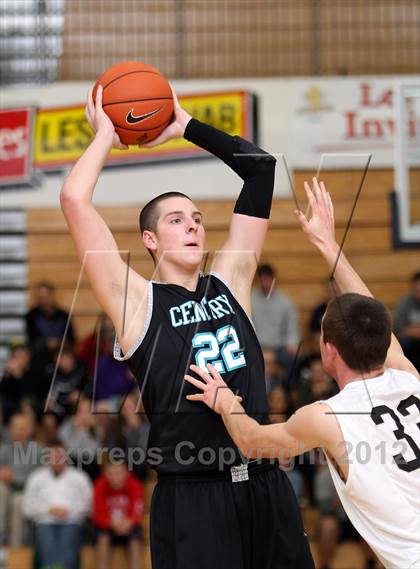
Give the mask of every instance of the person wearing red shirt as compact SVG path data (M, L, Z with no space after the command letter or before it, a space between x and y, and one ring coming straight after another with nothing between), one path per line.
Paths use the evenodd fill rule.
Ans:
M110 549L112 545L122 545L127 546L129 554L129 569L137 569L140 565L140 540L142 533L141 525L144 505L143 490L141 482L132 474L128 470L124 463L109 463L106 467L104 473L95 482L94 491L93 523L97 532L97 545L98 565L99 569L108 569L110 558Z

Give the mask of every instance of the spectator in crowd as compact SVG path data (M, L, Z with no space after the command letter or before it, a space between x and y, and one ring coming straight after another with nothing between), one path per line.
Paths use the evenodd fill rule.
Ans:
M127 467L124 463L108 463L102 476L97 479L94 486L93 522L97 532L97 539L98 569L109 569L110 549L113 544L123 544L129 553L129 569L138 569L140 565L140 545L142 516L144 507L143 490L141 483L135 476L128 472Z
M85 520L91 511L92 493L92 486L86 474L67 463L67 456L62 445L57 440L49 449L49 464L36 470L30 476L25 487L23 502L23 509L26 516L35 522L35 537L36 549L42 569L77 569L82 542L82 530Z
M51 387L48 396L47 407L48 411L54 413L59 416L63 416L74 413L82 391L88 388L88 380L85 368L77 358L71 345L65 345L60 352L58 348L55 353L54 362L49 365L49 374Z
M93 481L99 473L97 455L100 443L95 431L96 424L95 417L92 413L91 409L92 403L89 399L81 398L78 403L76 413L72 416L64 420L59 429L59 437L68 452L70 457L78 466L80 463Z
M337 393L337 387L334 381L326 373L323 368L320 355L314 355L309 358L308 367L303 369L299 384L293 395L296 409L317 401L331 397Z
M401 298L396 307L394 317L394 324L395 332L407 358L410 359L418 371L420 371L420 272L416 272L411 279L411 293Z
M281 423L287 421L291 414L291 410L288 392L282 387L278 385L273 387L268 395L269 415L269 419L271 423ZM293 463L290 459L285 460L280 457L279 461L282 469L284 469L295 492L299 504L303 503L303 478L301 473L295 468Z
M375 557L373 553L367 545L361 538L351 523L342 506L337 494L328 468L320 453L315 478L315 500L320 513L318 551L319 557L318 564L320 569L330 569L338 546L341 541L355 541L359 543L361 548L361 553L365 559L365 565L366 569L373 569L375 565L374 561Z
M315 306L311 313L309 320L309 330L311 337L311 344L310 349L311 353L319 353L320 338L321 330L321 322L327 306L328 301L336 295L334 288L334 281L329 277L325 282L325 288L324 299L322 302Z
M97 355L101 356L104 354L112 353L115 339L115 331L112 321L105 313L101 313L99 316L93 332L83 339L79 346L77 356L85 365L90 375L95 374Z
M125 449L126 455L133 457L133 473L143 482L147 480L148 472L146 457L150 425L142 409L137 410L137 406L139 398L139 392L133 392L127 396L121 409L119 416L119 429L121 434L122 442L121 446Z
M287 392L283 387L279 386L275 386L270 392L268 396L269 412L269 418L271 423L280 423L285 422L289 418L290 414L290 407Z
M95 435L99 442L99 445L103 448L112 448L118 446L120 437L118 419L119 412L112 400L101 400L94 403Z
M29 347L23 343L17 343L11 346L10 353L4 367L3 376L0 382L0 400L3 422L8 423L11 416L20 411L26 385L31 378L30 368L31 360L31 353Z
M55 441L59 438L59 418L55 415L51 413L44 413L40 419L38 426L36 438L42 445L48 447Z
M121 396L124 396L136 387L135 381L125 362L120 362L114 359L113 354L113 350L115 335L115 331L111 319L105 315L101 315L96 331L84 340L79 350L79 357L84 362L88 369L92 379L94 378L94 388L93 397L95 401L104 400L112 400L117 408Z
M34 306L26 315L26 321L27 335L35 355L46 354L60 346L63 340L70 344L75 344L75 337L69 314L57 306L55 298L55 286L48 282L44 281L37 284L36 291L36 296ZM67 324L68 328L65 336Z
M317 401L327 399L337 393L337 384L325 373L320 356L316 355L312 355L308 361L308 367L303 368L301 374L298 385L291 394L294 408L297 409L305 405L313 403ZM313 461L313 453L309 452L300 456L297 467L304 477L309 501L313 504L315 499L314 492L314 482L316 471L316 466Z
M260 265L257 271L259 285L252 290L252 316L259 342L263 348L270 348L276 351L279 360L289 363L293 362L299 343L300 338L298 328L298 315L294 304L290 298L280 291L276 284L276 275L271 265Z
M276 353L273 349L269 348L263 348L263 353L265 374L266 390L268 396L274 387L282 387L284 382L284 368L279 364L277 360Z
M8 432L9 442L3 442L0 447L0 532L9 542L12 547L21 547L26 539L24 520L22 513L22 491L29 476L40 463L41 455L41 449L35 441L31 440L33 429L33 425L29 417L22 414L16 414L11 417Z

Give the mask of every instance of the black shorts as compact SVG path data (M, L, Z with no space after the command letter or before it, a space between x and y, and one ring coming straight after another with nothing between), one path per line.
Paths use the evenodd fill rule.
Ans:
M253 464L249 466L249 481L233 482L228 472L210 476L160 476L152 497L150 527L152 563L153 569L314 569L314 564L294 492L284 472L274 464Z
M111 529L95 528L96 539L102 535L109 535L110 539L112 545L119 545L126 546L130 540L135 539L141 539L143 534L142 528L138 526L134 526L131 530L129 534L123 535L117 534Z

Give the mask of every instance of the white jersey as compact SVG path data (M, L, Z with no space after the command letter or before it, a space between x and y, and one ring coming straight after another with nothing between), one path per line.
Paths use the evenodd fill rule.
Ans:
M410 373L388 368L382 376L351 382L337 395L323 402L332 409L340 425L345 443L343 447L343 457L347 451L349 459L349 472L347 482L343 482L334 465L327 456L328 464L337 492L349 518L357 530L373 549L385 567L403 569L420 567L420 456L419 417L420 411L419 380Z

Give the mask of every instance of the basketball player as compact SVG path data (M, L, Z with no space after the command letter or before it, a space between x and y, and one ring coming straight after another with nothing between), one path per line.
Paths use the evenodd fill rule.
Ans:
M126 361L139 382L144 408L150 420L149 459L158 472L158 481L152 500L151 523L152 567L162 569L302 569L314 567L295 496L285 474L269 461L247 465L225 428L222 419L207 408L186 400L185 395L196 391L183 381L190 364L195 363L205 369L206 362L213 362L229 385L243 393L247 412L262 424L268 421L262 353L249 317L251 286L268 226L274 182L275 158L240 137L233 137L191 118L180 106L174 94L174 120L151 146L181 136L219 157L243 179L244 185L235 206L226 243L215 256L212 273L201 274L205 234L201 213L185 194L171 192L158 196L144 207L140 215L140 228L144 244L156 263L155 280L149 281L125 265L109 229L92 204L93 190L111 147L123 147L111 122L102 109L102 92L99 88L95 106L90 93L87 108L87 118L96 135L67 178L61 192L62 208L79 254L98 302L114 323L118 338L115 353L117 359Z
M305 184L312 212L310 221L298 210L295 214L310 242L317 246L331 268L335 267L334 279L342 295L330 301L323 319L320 346L324 368L338 383L340 393L325 401L302 407L286 423L262 426L246 415L237 398L210 363L208 373L195 366L191 367L204 381L186 375L186 380L204 392L188 396L189 400L202 401L220 413L232 438L246 456L274 456L291 457L316 447L323 447L337 492L352 523L376 553L386 567L402 569L420 567L420 454L418 430L420 423L419 375L410 361L406 359L396 339L391 333L391 321L385 307L374 298L343 255L335 241L333 208L329 192L314 179L313 191ZM238 394L246 405L247 395L239 390Z

